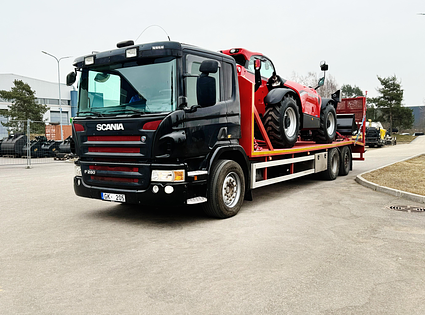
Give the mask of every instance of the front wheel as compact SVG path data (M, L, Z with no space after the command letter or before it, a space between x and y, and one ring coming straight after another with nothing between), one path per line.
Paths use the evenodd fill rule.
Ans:
M206 214L218 218L227 218L236 215L239 211L243 203L245 192L245 179L243 171L239 164L231 160L218 160L213 167L211 173L211 177L208 185L207 198L207 203L203 204L203 209Z
M336 111L333 105L329 103L325 108L321 110L320 121L320 129L315 132L315 139L316 143L331 143L335 140L337 128L337 120Z
M267 105L264 117L264 126L271 141L274 147L278 148L287 147L293 147L297 140L299 131L299 113L297 104L293 97L289 95L286 95L280 104Z

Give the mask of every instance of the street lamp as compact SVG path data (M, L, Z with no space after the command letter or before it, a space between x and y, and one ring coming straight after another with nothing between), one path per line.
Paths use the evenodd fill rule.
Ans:
M58 78L59 96L59 100L60 118L61 136L61 141L63 141L63 136L62 117L62 108L61 99L60 80L60 69L59 64L60 60L72 57L70 56L62 57L58 59L58 58L53 55L48 53L44 51L41 52L52 57L57 61L58 67Z

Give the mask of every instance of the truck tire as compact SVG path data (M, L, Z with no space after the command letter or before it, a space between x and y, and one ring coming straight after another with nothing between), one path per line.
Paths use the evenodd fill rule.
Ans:
M320 119L320 128L314 132L314 136L316 143L331 143L335 140L337 127L337 118L335 109L333 105L329 104L325 108L321 110Z
M279 148L288 147L288 148L293 147L297 140L299 129L299 113L297 104L293 97L287 94L279 104L267 105L264 117L264 125L273 147Z
M237 214L241 207L244 199L245 191L245 179L243 171L239 164L231 160L218 160L212 168L210 180L208 185L207 198L207 202L203 204L203 210L207 215L218 218L228 218Z
M337 177L339 173L340 163L340 157L339 150L336 148L332 148L328 150L327 169L321 173L322 177L323 178L327 180L335 180Z
M349 171L350 171L352 158L351 151L348 146L345 146L341 148L340 159L340 165L339 174L340 176L344 176L348 175Z

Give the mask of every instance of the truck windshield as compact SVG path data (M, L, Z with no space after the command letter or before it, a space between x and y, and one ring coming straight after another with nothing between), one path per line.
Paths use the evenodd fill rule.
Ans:
M133 62L125 64L103 66L95 69L83 69L80 81L78 111L78 116L103 116L129 114L140 113L140 114L149 113L169 112L176 109L177 90L176 85L176 60L171 58L152 59L150 63Z

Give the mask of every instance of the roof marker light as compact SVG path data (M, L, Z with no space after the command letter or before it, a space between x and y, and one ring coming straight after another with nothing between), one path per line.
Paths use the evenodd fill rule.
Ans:
M126 52L126 58L132 58L137 57L137 48L129 48L131 49L127 49Z
M89 65L95 64L94 63L94 56L88 56L84 58L84 62L86 66Z

